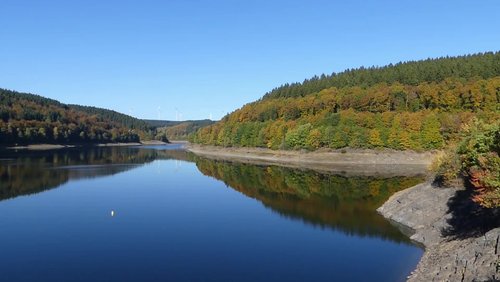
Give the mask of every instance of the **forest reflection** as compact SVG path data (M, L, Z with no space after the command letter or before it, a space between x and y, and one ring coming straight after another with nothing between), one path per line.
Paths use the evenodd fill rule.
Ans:
M375 211L380 206L394 193L422 182L422 177L398 177L388 178L352 177L286 168L277 166L261 166L197 158L196 162L199 170L204 174L223 181L227 186L261 202L267 207L283 216L300 220L324 228L329 228L349 234L361 236L374 236L399 242L409 242L408 237L403 234L389 222Z
M94 147L85 149L77 148L67 150L11 152L2 152L0 162L0 200L36 193L55 188L72 180L113 175L133 169L156 160L178 160L194 162L201 173L224 182L227 186L251 198L258 200L265 206L285 217L301 220L306 223L323 228L330 228L348 234L363 236L373 236L399 242L410 243L408 238L376 212L376 208L383 204L390 196L396 192L414 185L422 181L422 177L404 177L382 178L344 176L275 166L262 166L201 158L174 146L173 149L138 147Z
M131 147L91 147L87 148L73 148L61 150L35 151L6 151L0 152L0 201L22 195L32 194L58 187L71 180L100 177L112 175L127 171L159 159L166 159L187 160L187 155L185 151L177 150L179 148L160 150L151 148Z

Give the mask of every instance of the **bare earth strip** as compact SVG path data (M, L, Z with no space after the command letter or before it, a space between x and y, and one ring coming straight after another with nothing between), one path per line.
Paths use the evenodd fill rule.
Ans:
M259 148L229 148L188 144L186 149L197 155L214 159L228 160L263 165L275 164L288 167L308 169L351 175L396 176L406 176L426 174L433 161L440 153L435 152L428 152L420 153L408 151L380 150L359 150L355 149L337 150L319 150L310 152L274 150Z
M49 150L58 149L76 147L73 145L69 145L51 144L36 144L32 145L20 146L7 147L7 149L11 149L16 150L20 149L35 150Z
M80 146L82 145L73 145L51 144L34 144L32 145L7 147L7 149L18 150L22 149L25 150L51 150L56 149L71 148ZM128 143L105 143L93 145L100 147L112 147L119 146L117 147L126 146L130 146L153 145L166 145L167 143L160 141L154 140L149 141L145 141Z

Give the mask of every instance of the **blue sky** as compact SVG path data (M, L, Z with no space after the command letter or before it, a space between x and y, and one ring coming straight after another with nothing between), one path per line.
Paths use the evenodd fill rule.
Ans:
M98 106L123 112L140 118L185 119L219 118L249 102L256 100L269 90L286 82L301 81L316 74L336 72L352 67L379 65L423 58L500 50L500 0L459 1L412 1L408 0L388 1L379 0L369 1L260 1L188 1L102 1L42 1L0 0L0 87L37 94L69 103Z

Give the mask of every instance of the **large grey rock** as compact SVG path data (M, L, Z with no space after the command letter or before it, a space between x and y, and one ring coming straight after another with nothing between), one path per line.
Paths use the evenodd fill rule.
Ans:
M435 188L429 183L424 183L397 193L393 196L382 206L377 210L385 217L412 230L411 239L424 245L426 250L416 269L408 276L408 281L497 281L500 277L500 249L499 245L500 233L500 228L495 228L480 236L458 237L442 235L450 228L449 221L453 215L449 213L449 202L459 190L455 188Z

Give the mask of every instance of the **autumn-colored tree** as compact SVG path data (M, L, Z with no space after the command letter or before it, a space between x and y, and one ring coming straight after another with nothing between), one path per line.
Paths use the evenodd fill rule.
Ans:
M403 149L409 149L413 147L413 144L411 140L410 135L407 131L402 131L399 135L399 139L400 147Z
M319 146L338 148L349 146L362 148L379 146L397 149L413 149L417 150L441 148L445 141L454 142L458 140L461 126L472 117L485 117L495 119L500 117L500 74L494 63L500 56L500 52L454 58L446 58L401 64L367 70L353 70L340 75L322 76L299 83L288 84L273 90L260 100L246 105L223 119L218 124L231 125L231 134L226 135L230 142L236 146L266 146L273 149L283 148L284 143L290 149L294 148L317 147L308 145L309 134L321 135ZM220 140L214 140L213 133L226 126L212 125L213 130L200 130L193 139L204 144L220 144ZM298 125L311 125L305 137L299 134Z
M310 149L318 149L321 145L321 131L318 129L315 129L311 130L307 138L306 142L306 146Z
M0 140L0 145L44 143L82 143L108 141L112 138L101 138L113 136L110 131L114 130L116 142L138 141L138 136L134 130L141 131L147 127L145 122L110 110L74 105L66 105L54 100L35 95L0 89L0 119L8 125ZM97 138L96 131L98 131L101 139Z
M400 135L402 131L401 123L401 119L399 115L396 115L393 120L391 126L389 133L388 139L388 143L389 147L396 149L402 149Z
M384 146L384 142L382 140L380 136L380 133L378 129L371 129L369 133L369 144L373 147L382 147Z
M306 148L307 146L307 140L312 127L311 124L307 123L309 124L300 125L298 128L288 131L285 138L285 141L288 148Z
M424 148L429 149L437 149L442 147L444 142L443 138L440 132L440 124L435 114L431 114L427 116L422 126L421 135L422 144Z
M348 135L345 131L344 132L345 128L338 128L334 135L333 134L333 138L330 142L330 147L335 149L342 148L347 146L350 140Z

